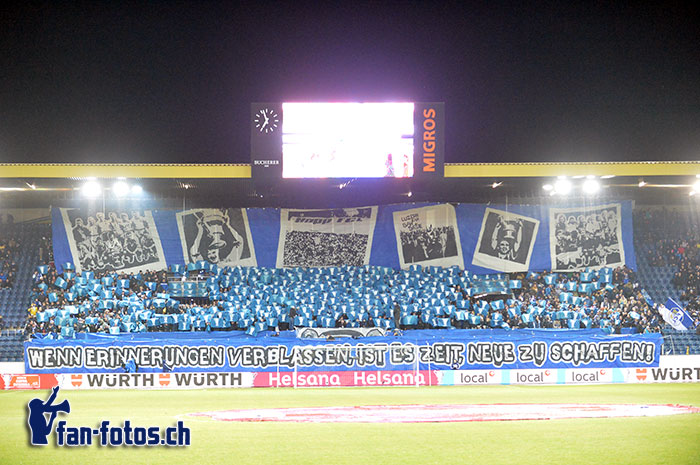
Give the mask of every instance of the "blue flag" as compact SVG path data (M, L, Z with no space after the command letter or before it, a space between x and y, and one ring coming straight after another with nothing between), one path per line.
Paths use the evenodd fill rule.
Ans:
M677 330L685 330L692 329L694 325L693 321L689 314L677 303L669 297L666 303L667 304L659 306L659 311L665 321Z
M130 359L125 363L124 368L125 372L130 373L136 373L137 371L137 367L135 362L134 359Z

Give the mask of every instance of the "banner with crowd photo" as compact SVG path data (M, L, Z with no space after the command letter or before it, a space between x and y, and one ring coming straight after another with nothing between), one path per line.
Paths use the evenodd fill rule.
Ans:
M413 265L449 267L454 266L464 267L461 244L457 224L457 220L454 207L449 204L442 204L394 212L393 217L400 267L404 269Z
M625 264L625 250L622 234L622 222L621 205L617 203L594 207L580 208L550 208L549 212L551 269L559 271L579 271L589 268L596 268L607 267L614 268Z
M276 264L277 268L300 267L320 267L348 265L353 266L361 266L369 263L378 207L373 207L303 210L280 209L280 229Z
M159 235L151 210L115 211L108 210L91 213L84 210L63 208L60 212L60 216L70 250L72 260L67 260L74 264L76 271L89 270L97 273L110 271L129 272L165 269L166 262Z
M559 331L555 330L525 330L504 332L489 330L415 330L388 337L339 338L334 341L316 339L298 340L292 332L253 338L238 332L142 333L125 335L81 334L73 340L38 339L24 343L25 373L79 373L124 372L127 362L133 361L139 372L181 371L186 372L290 372L378 370L396 371L442 369L483 369L592 368L658 366L663 340L661 334L609 335L600 330Z
M177 225L185 263L194 263L204 260L220 266L257 266L255 251L247 215L246 209L207 209L193 209L176 213Z

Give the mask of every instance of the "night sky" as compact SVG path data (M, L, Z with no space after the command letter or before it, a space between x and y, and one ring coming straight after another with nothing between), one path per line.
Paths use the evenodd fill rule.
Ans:
M445 101L448 162L588 161L611 160L700 160L700 14L694 3L657 2L644 6L627 2L540 3L536 8L519 6L519 2L450 3L424 2L332 3L272 2L236 3L204 2L90 2L23 3L0 10L0 162L79 162L216 163L249 162L250 103L258 101Z

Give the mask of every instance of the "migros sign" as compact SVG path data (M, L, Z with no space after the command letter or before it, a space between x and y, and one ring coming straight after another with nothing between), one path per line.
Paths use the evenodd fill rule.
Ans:
M422 135L422 146L423 156L422 171L428 173L428 172L433 173L436 171L436 150L437 146L436 141L436 123L435 119L437 114L435 108L427 108L422 111L423 122L422 126L423 130Z

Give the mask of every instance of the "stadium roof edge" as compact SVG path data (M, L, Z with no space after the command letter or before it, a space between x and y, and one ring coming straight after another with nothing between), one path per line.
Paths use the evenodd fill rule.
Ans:
M183 178L187 179L208 178L251 178L251 164L58 164L32 164L2 163L0 167L0 178L115 178L119 177L132 178Z
M700 161L645 161L641 162L571 162L563 163L541 162L517 163L445 163L445 177L456 178L510 178L569 176L591 175L600 176L679 176L700 174ZM118 177L135 178L183 178L187 179L226 178L251 178L251 164L87 164L67 163L43 164L0 163L0 178L114 178Z
M700 174L700 161L643 161L641 162L571 162L561 163L541 162L519 163L462 163L445 165L445 177L486 177L490 178L529 177L584 176L590 175L597 176L679 176Z

